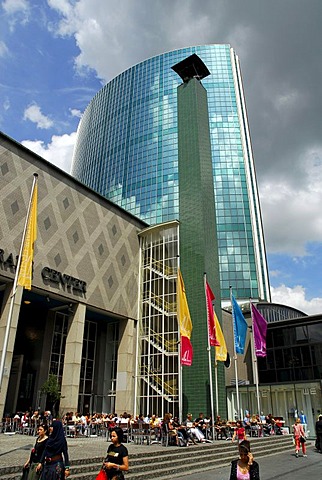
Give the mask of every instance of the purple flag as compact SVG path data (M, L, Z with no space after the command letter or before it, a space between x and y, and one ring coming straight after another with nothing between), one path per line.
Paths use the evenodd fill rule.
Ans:
M253 329L254 335L255 353L257 357L266 357L266 340L267 326L267 322L255 306L251 304L252 313Z

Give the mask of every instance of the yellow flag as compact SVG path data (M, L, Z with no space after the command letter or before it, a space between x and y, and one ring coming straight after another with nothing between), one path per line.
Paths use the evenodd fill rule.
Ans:
M22 253L21 261L17 284L31 291L32 267L34 251L34 243L37 237L37 204L38 188L36 183L34 187L33 196L31 201L31 205L29 217L26 232Z
M181 272L178 268L178 276L177 299L177 313L180 331L180 335L186 337L190 339L192 331L192 323L186 296L184 283L182 277Z
M220 346L216 346L215 349L216 360L219 361L226 361L227 355L227 349L226 344L221 327L216 314L214 310L215 323L216 337L219 342Z

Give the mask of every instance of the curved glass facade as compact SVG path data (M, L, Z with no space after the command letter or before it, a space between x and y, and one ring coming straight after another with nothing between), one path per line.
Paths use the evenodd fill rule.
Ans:
M211 74L202 82L208 93L208 101L216 207L222 298L229 299L229 286L233 286L234 294L238 299L270 299L265 251L256 181L238 58L229 45L209 45L185 48L156 56L136 65L120 74L103 87L95 96L85 111L79 126L73 161L72 173L77 179L145 221L152 225L180 218L179 207L179 195L177 129L177 88L181 81L171 67L195 52L207 66Z

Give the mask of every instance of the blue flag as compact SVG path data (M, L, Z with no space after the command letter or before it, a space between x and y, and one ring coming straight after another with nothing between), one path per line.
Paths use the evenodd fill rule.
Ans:
M247 330L248 326L246 321L238 304L233 295L232 296L232 310L234 330L234 335L235 347L236 353L244 354L244 350L246 339Z

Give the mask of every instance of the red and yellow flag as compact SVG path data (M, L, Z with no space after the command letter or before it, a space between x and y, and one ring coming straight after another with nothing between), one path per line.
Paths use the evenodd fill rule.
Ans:
M215 325L216 333L216 337L220 345L215 347L215 357L217 361L220 361L225 362L227 358L227 349L225 340L219 321L215 312L214 310Z
M32 267L34 252L34 244L37 237L37 204L38 188L37 183L35 183L31 204L24 243L22 251L21 262L18 277L17 284L31 291L32 271Z
M192 345L190 341L192 330L192 323L186 296L184 284L180 269L178 269L177 292L177 315L180 333L181 341L180 343L181 347L181 365L191 366L193 358L193 350Z
M210 346L220 346L218 339L216 335L215 315L213 304L212 302L215 300L215 297L207 281L206 280L205 289L206 298L207 316L209 342Z

